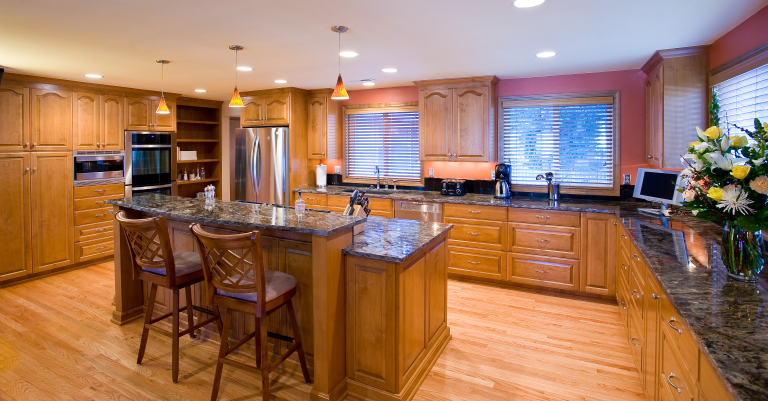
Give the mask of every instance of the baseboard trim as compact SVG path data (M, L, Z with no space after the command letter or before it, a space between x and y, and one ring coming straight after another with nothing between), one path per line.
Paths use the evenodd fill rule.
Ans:
M43 278L65 273L83 268L90 267L97 264L105 262L113 258L113 254L99 259L90 260L65 266L23 276L3 282L0 282L0 288L4 288L32 281Z

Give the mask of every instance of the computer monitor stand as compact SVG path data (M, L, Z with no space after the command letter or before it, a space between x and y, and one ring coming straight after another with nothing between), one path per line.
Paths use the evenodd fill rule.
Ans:
M660 216L669 217L669 213L668 204L664 203L661 203L659 209L653 208L638 208L638 212L653 215L658 217Z

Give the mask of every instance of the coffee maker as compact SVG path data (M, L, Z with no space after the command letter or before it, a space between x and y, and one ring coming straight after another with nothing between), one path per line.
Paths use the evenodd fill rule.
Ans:
M501 163L496 165L495 170L496 185L495 190L495 198L506 199L511 197L510 184L509 182L511 173L511 166L507 164Z

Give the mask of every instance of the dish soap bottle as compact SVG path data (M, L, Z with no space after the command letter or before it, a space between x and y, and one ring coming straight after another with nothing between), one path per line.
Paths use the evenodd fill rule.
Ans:
M301 193L301 187L299 186L298 194L298 198L295 202L295 211L298 216L302 216L304 214L305 210L305 202L302 198Z

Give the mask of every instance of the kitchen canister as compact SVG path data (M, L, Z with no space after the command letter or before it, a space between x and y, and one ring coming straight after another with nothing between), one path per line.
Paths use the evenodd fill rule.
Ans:
M322 164L320 164L316 166L316 185L319 187L326 187L327 183L327 166Z

